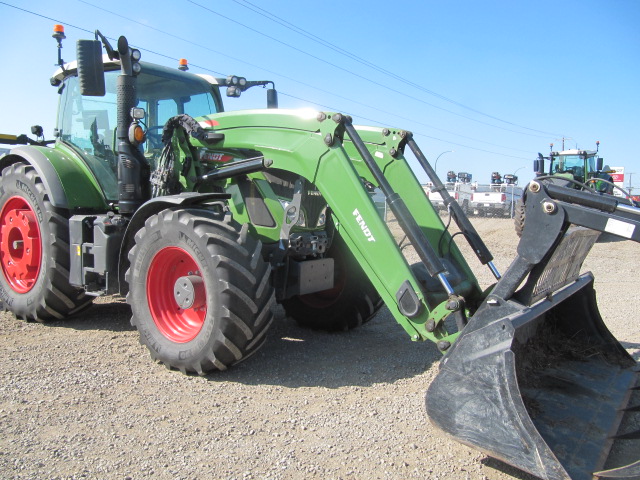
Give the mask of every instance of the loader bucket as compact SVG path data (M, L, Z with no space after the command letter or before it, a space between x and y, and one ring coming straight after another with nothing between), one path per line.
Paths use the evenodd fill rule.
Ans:
M461 442L543 479L591 479L603 468L633 389L638 383L638 365L607 329L599 313L591 273L567 278L567 271L580 266L590 247L584 236L564 242L545 266L529 274L528 284L517 293L506 297L490 294L442 360L439 373L427 391L427 413L434 424ZM635 463L618 475L612 471L613 478L640 478L640 464ZM554 284L552 294L526 287L532 282ZM586 251L575 255L576 245L581 243ZM559 270L562 287L555 283ZM509 270L501 281L509 282Z

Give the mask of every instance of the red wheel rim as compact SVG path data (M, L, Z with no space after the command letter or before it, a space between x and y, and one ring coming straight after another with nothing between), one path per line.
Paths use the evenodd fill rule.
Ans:
M146 282L148 303L153 320L160 331L166 338L174 342L185 343L194 339L201 330L205 320L207 311L206 299L201 305L195 305L191 308L185 309L180 308L174 297L174 286L179 278L187 276L201 276L200 268L194 259L183 249L176 247L166 247L157 252L151 262Z
M29 292L35 284L39 275L42 257L42 244L40 231L36 215L30 205L24 198L16 196L9 199L4 205L0 214L0 262L4 276L12 289L16 292L22 294Z

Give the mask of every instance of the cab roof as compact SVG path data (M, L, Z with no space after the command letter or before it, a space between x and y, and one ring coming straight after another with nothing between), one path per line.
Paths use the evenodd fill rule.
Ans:
M154 71L165 75L170 75L178 77L185 76L192 79L201 79L212 85L220 85L220 81L211 75L203 74L195 74L182 71L176 68L172 68L156 64L145 62L139 62L142 67L143 71ZM64 65L64 69L58 68L54 73L50 80L52 85L57 86L67 77L77 75L77 61L75 60ZM104 53L103 58L104 71L120 70L120 60L110 60L108 55Z
M568 149L570 150L565 150L558 152L551 152L555 155L582 155L593 156L597 154L599 152L592 150Z

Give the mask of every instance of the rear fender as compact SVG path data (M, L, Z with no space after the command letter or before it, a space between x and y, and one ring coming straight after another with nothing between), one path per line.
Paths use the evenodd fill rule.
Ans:
M0 159L0 172L6 167L16 163L26 163L34 167L49 194L49 199L54 207L72 210L88 210L105 211L108 207L102 194L93 178L75 161L60 151L52 148L35 146L21 146L11 150L10 154L6 155Z

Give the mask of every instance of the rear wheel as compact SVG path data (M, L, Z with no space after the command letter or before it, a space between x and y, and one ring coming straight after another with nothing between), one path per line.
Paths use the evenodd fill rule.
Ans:
M141 342L146 345L154 359L180 371L202 374L212 370L222 370L247 358L262 345L273 317L271 309L274 299L273 288L270 282L270 266L262 260L260 242L249 235L246 225L241 227L228 216L202 210L165 210L147 219L144 227L135 235L135 244L129 255L130 267L126 277L130 287L127 299L133 311L132 324L139 330Z
M53 207L42 181L32 166L21 163L17 163L3 169L0 191L0 264L2 271L0 278L0 296L4 308L24 320L44 321L63 318L91 306L92 297L86 295L84 291L69 284L69 211Z
M327 255L334 259L335 275L334 288L311 294L295 296L282 302L285 312L300 325L311 329L332 331L347 330L360 326L370 320L383 304L381 298L354 257L342 239L337 233Z

